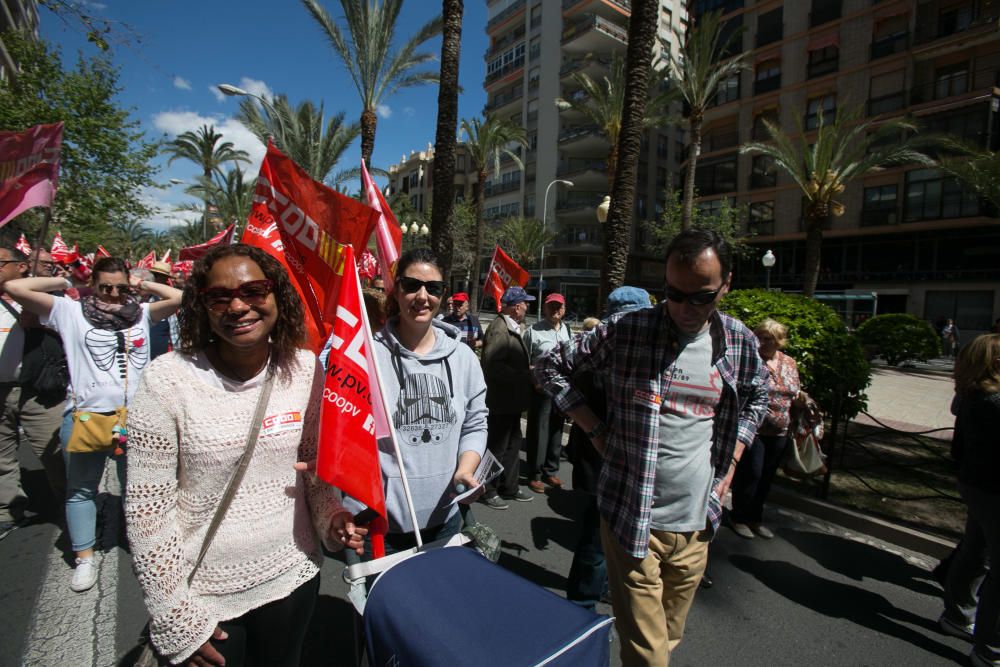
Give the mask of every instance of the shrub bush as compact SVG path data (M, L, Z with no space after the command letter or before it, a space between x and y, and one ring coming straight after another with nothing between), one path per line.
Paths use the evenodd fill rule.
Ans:
M857 330L857 334L862 344L868 346L891 366L895 366L904 361L912 359L924 361L940 355L941 350L939 338L930 323L909 314L893 314L876 315L862 323Z
M769 317L788 327L788 341L783 351L796 360L804 389L827 411L834 412L839 397L842 401L841 408L844 418L852 418L867 406L865 390L871 382L871 369L857 338L851 335L838 315L828 306L806 296L756 289L732 291L721 304L721 310L741 320L751 329Z

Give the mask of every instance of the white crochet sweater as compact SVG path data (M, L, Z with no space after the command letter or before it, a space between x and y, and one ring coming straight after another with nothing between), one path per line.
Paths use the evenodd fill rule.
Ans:
M129 407L125 510L134 568L151 616L150 637L156 649L173 663L186 659L208 639L219 621L233 619L268 602L284 598L318 573L322 558L315 532L326 537L331 517L341 508L334 488L292 469L295 462L315 460L322 377L312 353L302 350L287 374L277 374L254 455L238 491L190 588L186 583L212 518L242 453L261 387L239 392L212 387L196 377L190 359L176 352L163 355L150 364Z

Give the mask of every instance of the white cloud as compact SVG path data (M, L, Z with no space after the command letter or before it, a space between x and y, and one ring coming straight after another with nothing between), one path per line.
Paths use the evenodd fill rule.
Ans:
M376 106L376 111L379 116L384 119L388 119L392 114L392 109L388 105L380 104Z
M189 91L192 89L190 82L182 77L178 75L173 78L173 84L176 88Z
M404 115L408 116L409 117L413 117L415 114L415 110L413 107L409 106L405 106L403 110Z
M256 174L266 151L265 146L244 126L235 118L221 115L205 116L193 111L167 111L156 114L153 118L153 124L159 130L173 137L187 131L196 131L203 125L214 125L215 129L223 136L223 140L232 142L235 148L245 150L250 155L251 161L250 165L240 165L250 173Z
M102 11L106 9L107 5L103 3L90 0L81 0L81 4L87 8L91 10L98 11Z
M221 103L225 101L227 96L220 91L215 85L208 86L209 91L213 94L217 101Z
M188 222L200 221L200 213L193 211L180 211L176 210L181 201L190 201L190 198L182 197L183 186L179 185L166 189L147 187L141 188L140 197L142 201L153 209L153 213L143 221L146 227L159 231L168 231L173 228L182 226Z
M270 101L273 96L273 92L265 82L247 77L242 77L240 81L239 87L250 93L264 98Z

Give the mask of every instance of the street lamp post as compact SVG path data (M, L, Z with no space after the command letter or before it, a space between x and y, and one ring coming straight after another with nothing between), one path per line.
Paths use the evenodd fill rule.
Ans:
M420 225L415 219L408 229L405 224L402 227L405 237L409 240L411 244L415 244L428 235L430 231L426 224Z
M772 251L768 249L762 258L761 262L765 269L765 273L766 277L765 282L765 287L768 291L770 288L770 273L772 268L776 262L776 258Z
M261 104L272 112L277 120L282 134L282 140L287 131L281 114L267 99L263 97L231 84L220 84L216 86L218 90L226 96L235 97L250 97L258 100ZM271 139L275 138L272 135Z
M538 283L538 319L540 320L542 316L542 302L543 282L545 251L545 240L544 236L547 231L547 201L550 189L555 185L560 183L570 188L574 186L572 181L560 179L555 179L548 184L545 190L543 201L543 208L542 229L543 235L540 256L540 261Z

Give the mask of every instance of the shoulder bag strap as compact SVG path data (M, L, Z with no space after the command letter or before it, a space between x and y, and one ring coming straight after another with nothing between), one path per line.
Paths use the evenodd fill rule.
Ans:
M247 439L245 450L236 469L229 482L218 507L209 526L197 559L187 580L189 587L193 580L235 495L250 462L261 429L264 416L272 389L274 377L273 370L269 369L267 373L251 424Z

